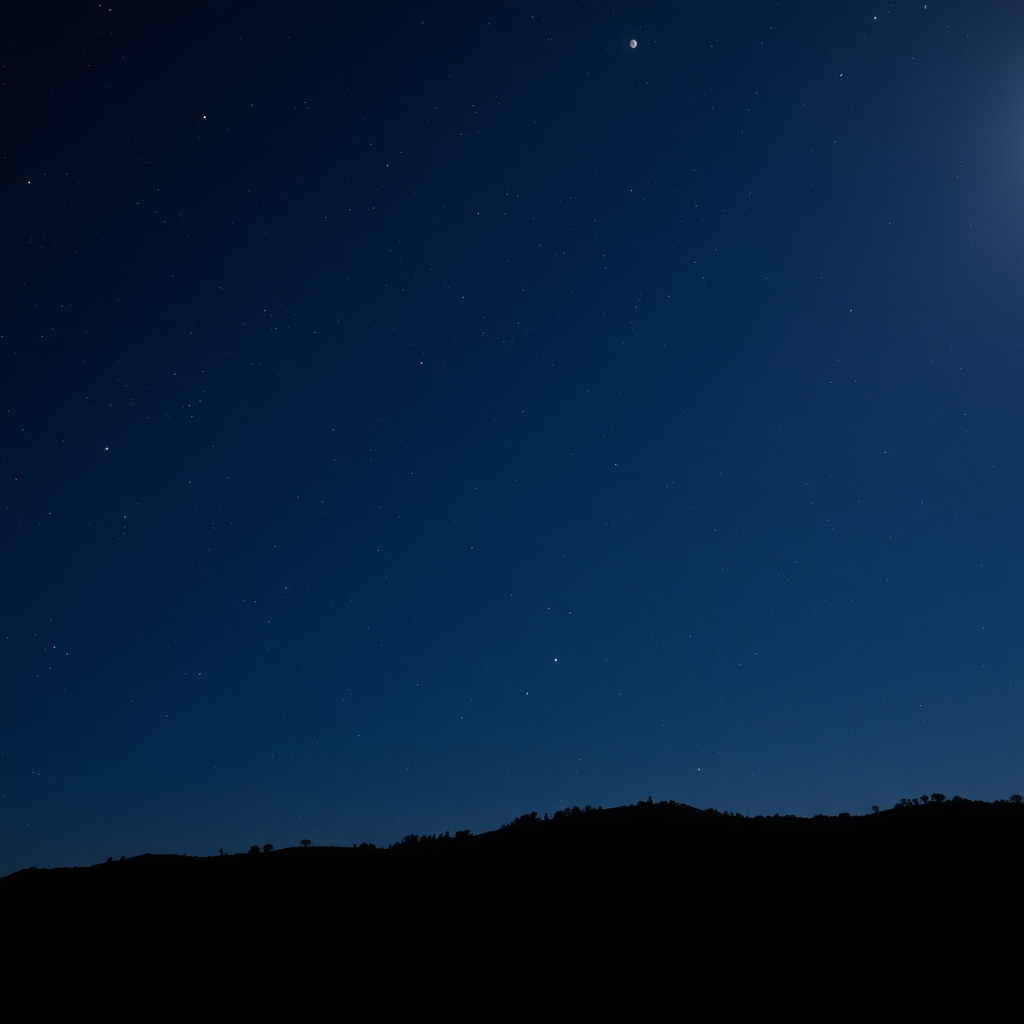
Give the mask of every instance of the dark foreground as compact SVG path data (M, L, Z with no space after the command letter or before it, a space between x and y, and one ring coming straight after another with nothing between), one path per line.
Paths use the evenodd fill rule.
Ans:
M116 1017L190 1006L227 1017L242 1011L297 1014L433 1011L462 1017L543 1012L691 1016L695 1019L932 1020L1002 1019L1021 996L1024 805L956 800L859 817L749 819L665 803L566 814L550 822L525 818L488 835L405 842L389 849L317 847L211 858L149 855L87 868L23 871L0 880L8 998L22 992L52 1006L99 1007Z

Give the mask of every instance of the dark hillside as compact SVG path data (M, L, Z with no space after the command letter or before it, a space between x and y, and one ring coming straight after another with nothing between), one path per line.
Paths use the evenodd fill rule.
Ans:
M9 935L20 935L15 958L29 973L41 963L80 968L90 977L111 958L159 975L188 963L187 977L217 978L270 970L273 977L328 971L358 986L417 976L419 985L448 986L453 962L478 986L486 977L506 986L513 975L528 986L550 972L588 978L611 998L622 998L622 981L638 971L665 979L657 984L697 986L689 996L726 987L733 1004L754 1006L769 989L793 1011L826 997L839 1017L879 998L931 1020L981 1003L1011 983L1022 957L1020 864L1024 862L1024 805L953 800L856 817L746 818L664 802L609 809L561 812L550 821L527 815L496 832L453 838L411 837L388 849L318 847L209 858L149 855L85 868L23 871L0 880L0 894Z

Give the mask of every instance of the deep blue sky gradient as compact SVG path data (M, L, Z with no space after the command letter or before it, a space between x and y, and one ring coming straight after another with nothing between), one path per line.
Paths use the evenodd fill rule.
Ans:
M1024 789L1024 391L1024 9L1018 3L712 4L17 5L4 14L0 420L0 872L150 852L209 853L260 844L390 842L406 833L489 829L525 811L663 798L751 813L859 812L933 789L986 800Z

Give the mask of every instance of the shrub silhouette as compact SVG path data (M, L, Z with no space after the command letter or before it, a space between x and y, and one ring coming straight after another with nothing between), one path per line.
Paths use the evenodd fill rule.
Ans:
M300 839L300 844L303 848L307 848L312 845L312 841L308 839Z

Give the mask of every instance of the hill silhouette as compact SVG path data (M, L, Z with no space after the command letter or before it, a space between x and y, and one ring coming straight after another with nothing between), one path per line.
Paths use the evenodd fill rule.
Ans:
M311 846L214 857L147 855L83 868L24 870L0 880L0 895L15 977L33 978L41 969L89 986L114 964L176 993L197 985L235 1009L250 996L265 1010L294 986L341 984L348 990L440 998L491 999L506 1007L542 985L570 986L575 1008L619 1003L624 1012L669 995L698 1014L782 1012L791 1018L858 1019L867 1011L887 1019L963 1019L1015 990L1022 949L1020 864L1024 863L1024 807L1018 798L992 803L937 796L864 816L746 817L664 801L608 809L576 808L549 816L525 815L496 831L474 836L410 836L388 848Z

